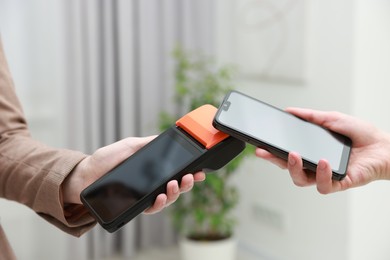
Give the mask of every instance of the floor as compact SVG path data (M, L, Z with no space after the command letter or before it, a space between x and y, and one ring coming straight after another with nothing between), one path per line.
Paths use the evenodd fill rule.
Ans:
M167 248L161 249L157 248L153 248L146 250L144 250L138 253L133 257L125 260L156 260L154 259L163 260L181 260L179 248L175 247L170 247L172 248ZM250 259L246 257L242 253L238 252L238 254L237 259L244 260ZM124 260L126 259L122 257L116 257L118 258L113 257L115 258L105 259L108 260Z
M163 250L154 248L149 250L145 250L141 252L138 253L137 256L132 259L133 260L150 260L154 259L165 260L171 260L180 259L180 252L178 248L177 247L173 247L171 248L165 249Z
M174 247L170 248L164 248L163 250L158 248L153 248L145 250L143 250L139 252L134 256L130 258L125 258L121 256L115 257L111 257L108 259L104 259L107 260L153 260L157 259L162 260L173 260L180 259L180 253L177 247Z

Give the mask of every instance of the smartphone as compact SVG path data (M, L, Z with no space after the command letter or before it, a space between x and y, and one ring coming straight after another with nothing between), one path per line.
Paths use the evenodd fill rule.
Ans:
M213 121L214 127L230 135L261 148L265 149L280 158L287 160L289 152L294 151L299 153L302 157L304 167L315 172L319 159L327 159L332 167L333 179L337 180L341 180L345 177L351 150L351 140L347 137L333 132L299 118L278 108L247 95L237 91L232 91L226 95L217 112Z
M244 142L220 132L211 126L217 108L208 106L205 111L204 107L199 110L192 111L201 119L208 118L206 126L196 127L197 120L190 117L188 121L179 120L177 124L162 133L115 168L83 190L80 197L82 202L85 206L97 220L99 224L109 232L114 232L152 205L158 194L166 192L166 186L169 181L174 179L180 181L183 176L188 173L194 173L201 170L216 170L223 166L241 152L245 146ZM192 129L192 135L187 130ZM203 129L200 133L197 129ZM208 142L208 138L213 142Z

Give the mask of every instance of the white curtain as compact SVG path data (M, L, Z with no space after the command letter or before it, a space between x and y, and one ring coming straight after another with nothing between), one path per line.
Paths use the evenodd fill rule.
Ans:
M66 14L66 38L68 71L66 86L68 147L91 153L98 148L128 136L144 136L158 133L158 116L161 111L172 111L176 108L172 103L174 90L172 50L179 43L187 49L198 50L210 54L214 52L213 38L214 12L214 1L206 0L116 0L110 1L102 0L64 1L64 10ZM71 259L100 259L118 253L129 257L139 248L155 245L165 246L173 243L175 236L168 219L163 213L151 216L140 216L112 235L98 227L81 239L70 239L69 250Z

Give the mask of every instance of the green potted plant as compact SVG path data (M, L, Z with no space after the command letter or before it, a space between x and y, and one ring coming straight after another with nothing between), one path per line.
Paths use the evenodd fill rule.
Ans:
M214 173L207 173L205 182L197 183L190 192L182 195L170 208L174 227L186 238L184 247L188 247L189 241L195 241L196 244L205 244L205 241L215 241L220 244L223 241L231 244L230 240L233 236L233 231L236 221L232 213L232 211L238 202L238 193L236 188L228 181L238 167L246 155L253 152L253 147L248 146L243 152L226 166ZM175 120L184 114L205 104L210 104L218 107L224 96L233 87L232 78L234 71L232 66L223 66L217 67L214 61L210 58L198 53L185 52L182 48L178 47L173 51L173 56L176 63L175 72L175 103L177 107L177 114L173 115L165 112L161 114L160 121L160 129L164 130L173 124ZM234 248L229 250L225 249L220 250L232 255L234 255ZM203 256L187 253L195 259L202 259ZM210 258L211 254L209 251L205 254ZM201 253L201 249L196 249L197 253Z

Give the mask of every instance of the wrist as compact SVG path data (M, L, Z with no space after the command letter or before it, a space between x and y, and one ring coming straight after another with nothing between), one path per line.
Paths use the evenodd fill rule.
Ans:
M80 194L82 190L82 185L83 181L81 172L82 172L83 163L82 163L85 159L75 166L75 167L68 175L65 179L62 185L62 193L63 203L66 204L81 204L80 198Z

